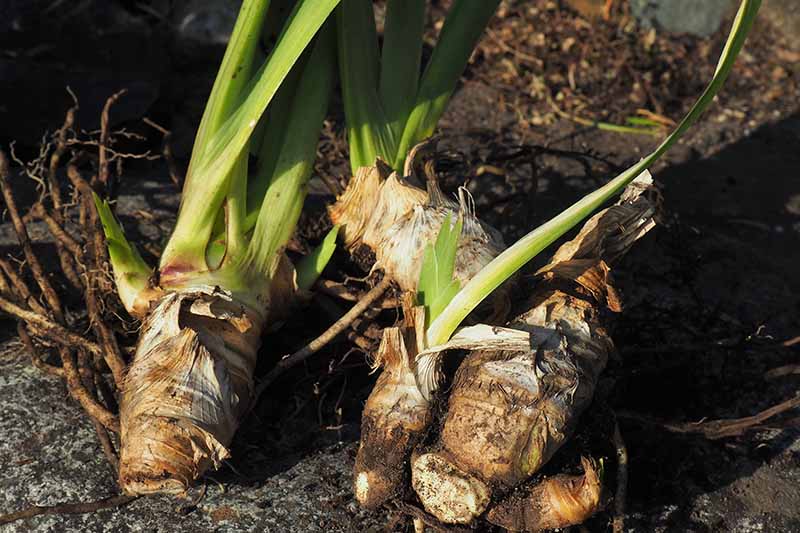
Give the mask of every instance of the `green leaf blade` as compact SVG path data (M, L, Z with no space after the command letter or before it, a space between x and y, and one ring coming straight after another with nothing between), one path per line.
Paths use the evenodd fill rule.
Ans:
M373 9L371 0L343 0L336 13L340 77L346 120L346 126L350 151L351 169L354 173L358 168L373 165L378 157L388 161L392 160L396 151L396 142L378 95L379 71L378 46Z
M336 224L326 235L321 243L309 254L301 259L298 263L296 268L297 274L297 283L300 289L305 290L310 290L323 271L333 255L336 248L336 241L340 226Z
M102 228L106 238L106 242L119 296L128 311L133 311L135 301L140 292L148 287L149 281L152 271L136 249L125 237L123 229L112 212L108 202L93 194L94 203L101 221Z
M455 0L449 11L433 54L426 67L420 84L415 106L407 121L397 150L394 167L401 168L408 152L412 147L431 135L444 112L455 88L481 35L499 4L499 0Z
M389 0L386 9L386 17L380 69L379 96L390 128L397 140L402 136L404 127L414 105L418 89L420 74L426 4L425 0Z
M162 269L174 261L182 262L204 260L205 248L209 241L213 230L214 220L226 197L230 172L241 156L246 157L246 146L260 118L281 85L309 43L340 0L300 0L279 37L276 45L266 62L252 78L247 95L243 102L225 121L209 140L204 151L194 156L190 169L192 185L184 190L176 226L161 259Z
M320 129L325 116L335 77L335 63L333 27L329 24L319 35L298 84L287 126L289 132L280 148L274 173L260 208L246 256L246 262L260 272L270 275L278 253L286 244L295 228L305 198L307 182L312 173Z
M257 49L264 20L270 4L270 0L243 0L239 13L215 81L208 99L194 143L192 159L205 150L208 142L240 102L241 93L250 79L253 66L253 58ZM187 176L185 187L187 191L192 188L191 177Z
M426 326L430 324L435 318L439 316L460 289L460 284L457 280L453 279L441 289L431 303L427 306L428 310L426 313Z
M535 229L499 255L470 280L428 328L427 337L432 345L445 343L468 314L493 291L539 253L621 191L643 171L649 167L674 144L708 107L726 79L745 41L757 14L762 0L742 0L727 41L712 79L705 90L675 130L650 154L595 191L587 195L552 219Z
M435 243L427 245L424 253L417 290L417 304L426 307L426 324L431 322L459 290L459 283L453 279L458 241L462 231L463 221L459 216L454 225L449 214L443 221Z

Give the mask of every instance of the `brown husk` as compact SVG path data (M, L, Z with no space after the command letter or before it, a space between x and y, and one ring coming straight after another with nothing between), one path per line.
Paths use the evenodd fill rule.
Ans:
M120 410L121 422L120 485L128 494L145 494L157 492L181 493L209 467L217 467L221 460L229 456L228 447L240 420L248 407L253 388L253 375L264 317L261 313L239 302L225 291L210 286L166 293L154 306L144 322L136 353L123 385Z
M549 529L561 528L581 523L598 511L601 505L602 482L595 464L587 458L581 458L584 474L575 476L562 474L547 478L534 484L518 494L514 494L492 508L487 515L487 521L511 531L537 532Z
M454 277L464 284L505 248L499 232L476 219L471 198L465 189L459 190L459 202L454 202L444 197L434 180L427 180L428 192L421 190L380 164L374 167L361 167L348 185L345 191L328 210L333 222L342 226L341 234L347 247L353 249L362 244L368 246L376 255L376 267L382 268L404 291L415 293L426 245L435 241L444 220L462 216L464 223L457 250Z

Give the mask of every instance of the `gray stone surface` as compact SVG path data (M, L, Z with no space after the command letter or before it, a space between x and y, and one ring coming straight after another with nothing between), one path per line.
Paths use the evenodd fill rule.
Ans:
M175 7L174 23L181 39L186 39L197 42L226 44L236 21L241 1L237 0L180 0Z
M241 478L226 479L224 484L206 478L206 495L195 508L185 508L188 502L166 497L140 499L122 508L80 515L42 516L0 527L3 533L80 531L93 533L160 532L335 532L380 530L386 519L383 514L368 514L358 508L352 497L350 483L355 445L349 444L322 449L301 460L287 463L282 471L257 481ZM92 428L79 408L68 398L64 387L57 379L46 376L30 365L17 341L6 341L0 349L0 500L0 515L31 505L50 505L69 502L88 502L117 494L115 481L98 445Z
M671 32L680 33L687 33L702 36L710 35L718 29L724 18L736 2L732 0L631 0L631 11L643 24L658 27Z

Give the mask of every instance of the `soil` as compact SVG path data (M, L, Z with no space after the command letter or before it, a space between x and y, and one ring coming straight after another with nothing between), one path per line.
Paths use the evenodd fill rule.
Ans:
M790 2L768 2L725 90L698 125L651 171L663 188L665 214L661 225L640 241L615 272L625 306L612 333L618 351L606 371L596 406L584 416L587 429L616 412L630 456L626 531L800 531L800 430L797 410L777 417L740 436L713 440L699 434L670 432L664 425L746 417L798 394L800 339L800 42L792 29ZM622 1L616 3L610 21L584 18L557 2L543 1L505 2L474 56L441 126L437 168L448 191L465 182L476 199L478 214L513 241L655 147L659 137L601 131L565 117L621 124L641 107L678 121L711 76L727 27L705 39L638 28ZM410 521L394 507L369 514L358 509L349 487L362 406L376 376L369 375L368 354L381 327L397 321L394 309L367 316L356 325L360 337L342 336L301 367L286 373L267 393L237 434L230 462L204 479L206 494L195 503L167 498L144 498L122 508L87 515L32 518L6 527L10 531L412 531ZM0 514L29 505L91 500L115 494L115 482L84 415L66 396L63 384L31 367L16 339L13 321L0 324L0 464ZM176 151L185 155L221 48L209 45L197 51L169 34L169 25L121 1L115 8L137 21L120 47L129 52L147 31L171 68L131 69L126 79L149 79L115 118L116 126L148 134L148 147L157 150L161 138L138 121L145 114L174 129ZM157 250L173 224L178 197L162 161L126 163L118 210L133 240ZM320 293L298 318L266 336L258 374L323 330L350 304ZM338 102L325 129L318 172L331 179L346 179L347 161ZM0 90L0 109L12 122L24 116L51 130L59 126L64 110L26 109L22 84ZM293 247L301 251L316 242L328 227L322 208L332 199L316 182ZM90 46L85 45L72 56L56 46L29 60L49 66L80 63L85 84L110 78L92 72ZM366 272L340 250L324 275L360 291ZM19 156L35 155L38 136L26 130L17 137L6 119L0 144L16 137ZM30 64L5 53L0 64L24 80ZM1 253L19 255L9 223L0 226ZM585 525L587 531L610 532L611 510L603 511ZM11 180L22 200L33 198L31 181L19 174ZM99 95L78 94L87 121ZM18 34L17 50L29 46ZM437 16L446 2L434 2ZM45 233L34 226L34 239ZM4 38L14 45L14 31Z

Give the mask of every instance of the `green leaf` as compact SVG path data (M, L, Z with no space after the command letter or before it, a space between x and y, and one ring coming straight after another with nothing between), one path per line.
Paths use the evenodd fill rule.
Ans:
M253 59L257 49L265 17L270 4L270 0L243 0L239 13L215 81L205 107L193 148L192 160L196 160L196 154L204 153L211 138L241 101L241 93L250 80L253 69ZM184 191L191 190L191 176L187 176Z
M191 196L196 186L195 174L191 168L207 149L212 137L241 102L250 82L265 17L270 4L270 0L244 0L211 92L196 136L190 165L183 191L184 197ZM244 247L244 231L241 225L244 216L246 187L248 168L246 155L239 157L226 178L230 182L227 193L228 198L226 218L227 248L228 254L238 254ZM199 256L200 248L204 244L195 239L195 254ZM213 209L219 210L220 206L209 205L209 212Z
M663 124L649 118L632 116L626 118L626 123L635 126L654 128L659 128L663 127Z
M661 136L664 130L660 127L656 128L649 127L627 126L602 122L595 122L590 124L601 130L615 132L613 133L628 134L634 134L656 136Z
M426 313L426 327L428 327L441 313L460 290L460 284L457 280L453 279L441 289L432 302L427 306Z
M424 139L432 135L438 122L445 110L455 88L480 37L499 3L499 0L455 0L447 16L432 56L424 72L414 108L405 126L394 161L394 168L401 168L409 150Z
M336 248L336 240L340 226L336 224L326 235L322 242L309 254L302 258L298 263L296 268L297 276L297 283L300 289L309 290L314 284L319 277L331 258Z
M148 286L152 270L143 259L134 246L129 243L121 226L114 216L108 202L93 194L94 201L103 229L115 278L117 289L124 306L131 312L137 295Z
M267 18L264 24L261 36L261 41L263 49L268 52L275 46L288 18L297 4L297 0L271 0Z
M373 9L371 0L343 0L337 12L337 28L340 77L350 153L351 169L354 173L360 167L374 165L377 156L389 162L393 158L396 151L397 142L385 114L378 95L378 81L379 71L378 48Z
M282 144L286 134L286 125L299 78L310 51L306 49L300 59L296 62L283 82L259 121L249 144L251 153L257 157L257 164L248 179L247 190L247 205L248 215L259 210L270 179L274 170L278 149ZM271 0L270 7L262 35L262 48L268 52L272 50L295 5L295 0ZM257 138L259 128L262 130ZM245 230L252 229L252 225Z
M449 214L443 222L435 243L427 246L424 253L417 290L417 304L426 307L426 325L434 320L458 291L460 285L453 278L458 241L462 230L463 220L459 217L453 225Z
M286 128L288 134L280 148L274 172L259 212L248 249L246 261L257 270L269 275L278 252L283 248L293 232L301 211L306 192L306 184L312 172L321 125L325 116L335 77L335 54L333 24L328 24L320 33L298 83Z
M426 7L425 0L389 0L387 4L380 70L379 96L390 128L397 139L401 137L407 120L415 103L420 75L421 58Z
M720 58L713 78L701 96L674 131L650 154L595 191L589 194L555 217L529 233L493 260L465 285L429 327L427 337L430 345L444 344L468 314L495 289L540 252L620 192L644 170L650 166L673 145L706 109L720 89L728 75L754 21L760 5L761 0L742 0L729 36Z
M281 31L284 26L296 3L296 0L271 0L261 36L261 46L257 48L255 60L259 66L266 61L268 53L274 48ZM267 123L274 125L274 118L270 116L275 109L284 109L288 106L280 106L281 93L286 92L293 95L293 90L286 87L290 84L291 72L289 76L284 82L276 95L259 121L251 137L249 148L251 155L257 156L262 145L264 136L268 129ZM292 72L297 70L296 64ZM256 207L261 206L259 201ZM248 200L248 206L252 204ZM274 129L271 125L269 129Z
M210 239L216 215L221 207L229 188L229 174L242 154L257 123L280 86L308 44L340 0L301 0L291 15L266 63L255 73L247 87L246 96L243 102L224 122L205 145L204 151L194 153L182 199L178 220L161 260L162 268L174 261L195 263L205 256L205 248Z
M295 65L277 92L264 116L266 127L260 144L257 148L257 161L255 171L249 178L247 188L247 205L248 213L258 212L261 206L276 165L280 147L284 142L288 134L287 126L298 84L304 66L302 58ZM251 224L246 230L253 229Z

